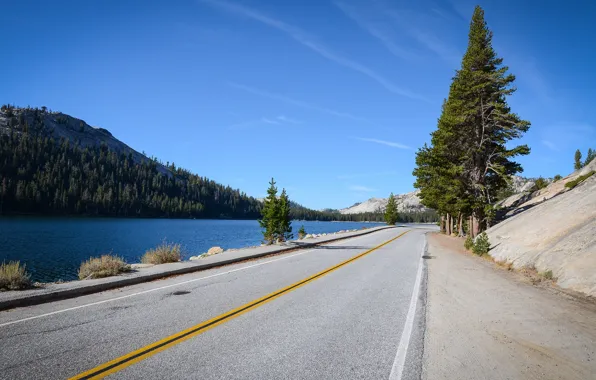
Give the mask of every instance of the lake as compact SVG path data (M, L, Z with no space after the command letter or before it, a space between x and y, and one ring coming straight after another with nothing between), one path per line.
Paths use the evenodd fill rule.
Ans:
M46 282L77 279L77 274L80 263L90 257L108 253L112 253L124 258L129 263L139 262L145 251L160 244L164 240L181 244L184 259L205 252L212 246L220 246L225 249L259 245L262 238L261 230L256 220L188 220L166 219L71 218L2 217L0 221L0 261L18 260L25 263L33 281ZM342 230L376 226L381 223L336 222L295 221L292 223L294 235L303 224L307 233L328 233Z

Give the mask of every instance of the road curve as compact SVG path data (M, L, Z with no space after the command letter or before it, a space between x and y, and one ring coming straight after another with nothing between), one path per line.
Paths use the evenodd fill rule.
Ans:
M420 379L424 327L425 279L422 257L427 229L399 227L315 248L77 298L0 313L0 379L49 379L82 378L88 375L121 379L199 379Z

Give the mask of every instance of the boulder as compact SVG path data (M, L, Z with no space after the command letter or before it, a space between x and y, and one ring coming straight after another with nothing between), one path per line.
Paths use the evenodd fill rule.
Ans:
M218 246L213 246L215 247L211 247L206 254L206 256L209 256L222 253L224 252L223 248L222 248Z

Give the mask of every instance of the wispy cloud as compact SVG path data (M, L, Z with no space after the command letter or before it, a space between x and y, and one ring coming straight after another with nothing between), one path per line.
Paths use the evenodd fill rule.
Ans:
M271 93L267 91L237 83L230 82L228 85L235 88L248 92L252 94L276 100L299 107L324 113L343 118L364 122L369 122L368 120L343 112L323 107L285 96L279 94Z
M302 122L298 120L287 117L284 115L280 115L276 117L278 118L277 119L283 122L289 123L292 124L302 124Z
M409 60L417 58L415 54L395 44L386 31L377 23L371 22L363 17L362 18L362 13L350 5L340 2L334 2L335 5L348 17L354 21L363 29L375 38L379 40L391 53L397 57Z
M280 125L280 122L264 117L261 120L263 123L276 125Z
M351 185L349 188L350 190L360 192L373 192L377 190L366 186L358 185Z
M398 173L395 171L384 171L382 172L361 173L355 174L339 175L338 174L337 179L344 180L362 178L374 177L379 176L390 176L395 175Z
M228 126L227 129L234 130L242 129L254 126L261 125L277 125L279 126L291 124L295 125L300 123L299 121L283 116L279 116L275 117L262 117L259 119L252 120L238 123Z
M548 140L542 140L542 142L545 146L554 151L558 151L559 150L557 146L552 142Z
M399 25L414 39L420 44L438 56L443 60L451 65L457 66L460 62L461 54L458 50L442 39L427 29L421 29L418 22L414 22L413 20L419 19L428 21L422 25L429 23L429 17L426 15L420 14L416 12L400 12L393 10L388 10L386 14L390 17Z
M302 30L280 20L269 17L259 12L244 6L226 1L212 0L199 0L199 1L232 13L254 20L283 32L299 43L331 61L367 76L381 85L391 92L400 95L413 99L422 100L427 100L426 98L407 89L398 86L366 66L358 62L344 57L317 41L313 36Z
M405 149L409 150L413 148L406 145L396 142L394 142L383 140L372 138L367 138L355 137L353 138L361 141L370 142L387 146L400 149Z

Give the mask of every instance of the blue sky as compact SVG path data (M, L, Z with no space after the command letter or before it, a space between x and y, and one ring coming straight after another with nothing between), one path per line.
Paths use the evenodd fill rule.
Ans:
M313 208L342 208L371 197L413 191L414 154L434 129L453 74L466 48L469 20L476 2L449 0L424 1L346 0L223 1L213 0L146 2L124 1L5 1L0 14L0 32L3 37L0 94L0 103L49 107L83 119L92 125L104 127L132 147L257 196L264 195L269 178L273 176L295 201ZM480 1L494 35L494 47L517 79L518 92L509 100L513 110L533 124L521 142L531 145L532 155L520 159L528 177L570 173L575 149L596 148L596 51L593 46L596 39L596 2L570 1Z

